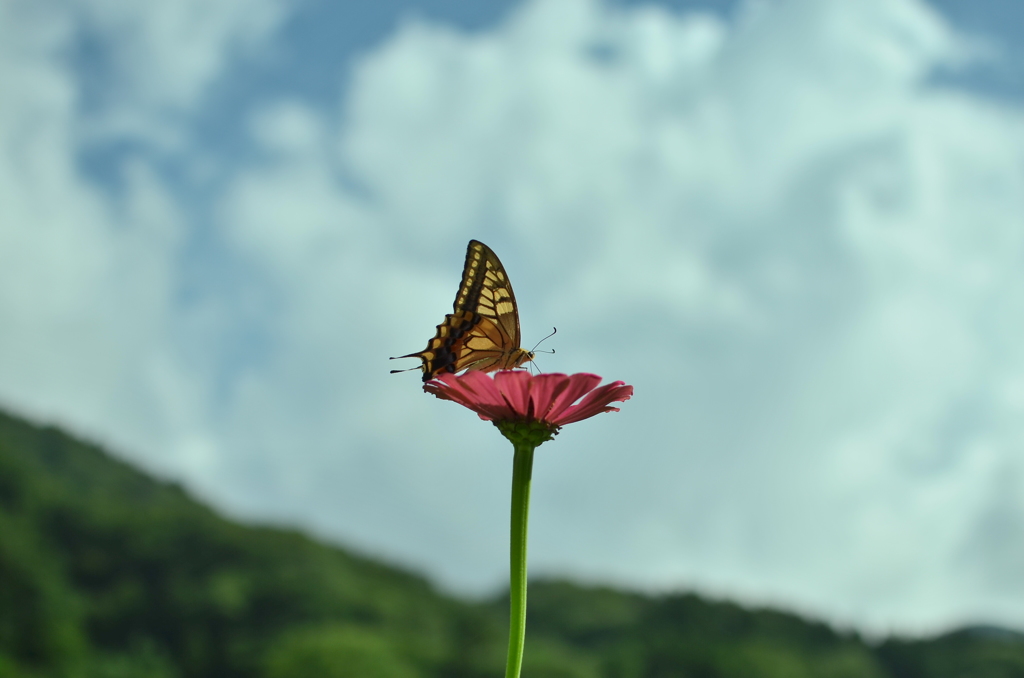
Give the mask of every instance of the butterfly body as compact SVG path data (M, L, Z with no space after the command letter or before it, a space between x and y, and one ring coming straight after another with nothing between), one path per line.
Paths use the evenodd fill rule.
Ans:
M447 315L424 350L399 358L418 357L422 360L423 380L428 381L440 373L467 370L491 371L513 369L533 359L533 353L522 349L517 305L507 274L494 252L482 242L471 240L468 247L461 283L454 304L453 313Z

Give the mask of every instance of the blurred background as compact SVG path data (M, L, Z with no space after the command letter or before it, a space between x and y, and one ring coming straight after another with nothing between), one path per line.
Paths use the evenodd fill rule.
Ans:
M7 410L67 427L163 478L173 479L232 517L302 528L330 541L424 572L446 590L468 596L498 591L506 579L511 447L471 412L422 394L418 373L390 375L388 357L420 350L452 304L468 239L484 240L501 258L517 291L526 348L558 326L538 364L545 371L590 371L637 387L621 411L569 427L537 455L531 525L531 572L656 592L691 588L747 603L779 605L870 633L929 632L982 621L1024 628L1024 7L1012 0L524 1L390 0L368 3L201 0L14 0L0 4L0 399Z

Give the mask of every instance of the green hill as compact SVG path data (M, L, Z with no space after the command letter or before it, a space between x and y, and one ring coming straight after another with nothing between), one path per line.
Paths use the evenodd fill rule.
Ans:
M246 526L221 518L173 484L158 481L59 430L0 414L0 678L489 678L502 676L507 627L505 599L477 605L438 594L422 577L313 540L294 531ZM790 614L709 601L692 594L653 597L562 582L531 583L524 678L798 678L802 677L971 678L1024 677L1024 637L996 629L973 629L927 640L893 640L877 645Z

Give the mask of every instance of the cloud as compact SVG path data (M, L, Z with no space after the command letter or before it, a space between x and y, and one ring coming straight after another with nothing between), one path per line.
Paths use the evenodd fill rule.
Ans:
M598 372L638 387L624 411L570 427L537 457L531 544L532 569L659 589L689 587L793 606L868 629L927 629L979 619L1022 625L1022 591L1011 579L1022 553L1006 545L1021 528L1024 355L1021 348L1024 121L1019 110L943 84L933 76L970 58L972 47L927 6L912 0L750 2L734 19L580 0L531 0L491 29L473 33L414 19L352 65L350 84L336 109L263 91L242 121L248 145L237 158L203 144L197 131L218 110L209 93L231 81L243 60L273 58L285 15L280 3L224 2L208 16L194 3L153 3L129 9L109 3L7 3L0 11L0 80L7 104L0 111L0 399L113 441L137 459L175 475L234 514L302 524L327 536L425 568L447 586L465 591L492 590L505 576L509 451L497 434L469 413L421 395L416 373L389 377L387 357L420 349L451 303L467 239L480 237L500 254L515 284L527 342L558 326L544 370ZM116 182L82 168L83 151L114 152ZM91 60L69 63L67 54L82 45L99 45Z
M180 329L192 321L180 302L183 272L180 261L190 236L189 211L164 171L187 146L188 127L181 110L198 105L203 89L222 74L237 41L267 28L268 3L221 3L216 10L202 9L199 3L158 2L126 8L117 3L15 2L0 8L0 76L5 104L0 111L0 291L0 398L18 410L64 423L123 449L148 450L147 466L168 469L178 465L168 457L178 447L202 449L210 383L186 358ZM134 152L117 155L115 186L87 170L86 152L124 142L132 136ZM121 73L123 78L86 77L89 68ZM89 61L80 52L88 44L102 54ZM172 108L180 115L174 123L166 118Z
M266 47L266 40L285 18L284 3L277 0L227 0L212 4L192 0L138 4L122 3L115 0L84 0L76 4L79 36L94 49L92 68L107 69L104 85L111 104L123 111L130 106L148 106L150 115L160 114L164 108L176 112L196 108L204 102L207 87L225 75L240 55L255 56L257 49Z
M278 103L257 117L255 137L276 160L242 175L225 199L224 223L234 243L272 272L287 311L277 326L278 358L249 383L267 398L258 409L235 408L242 430L261 423L290 441L261 446L291 473L296 497L283 502L325 531L426 565L451 586L486 586L501 579L504 502L485 499L507 481L500 440L470 418L416 395L412 378L382 378L385 355L418 349L449 304L466 239L480 237L500 252L515 283L528 338L556 324L558 355L544 359L545 369L593 370L637 384L637 397L619 414L569 430L539 460L531 557L537 572L567 572L655 587L701 585L716 591L794 605L869 628L930 628L979 616L1024 623L1005 603L1009 589L963 575L1018 558L992 546L967 565L959 553L1014 523L1015 505L992 505L992 489L1020 467L1020 337L1021 112L938 84L931 76L970 57L970 45L920 2L788 2L752 4L731 24L709 15L542 0L527 3L495 30L470 34L429 22L411 22L357 64L340 120L295 101Z

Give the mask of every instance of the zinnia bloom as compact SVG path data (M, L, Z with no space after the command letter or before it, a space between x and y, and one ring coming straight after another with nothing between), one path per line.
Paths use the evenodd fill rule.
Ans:
M619 411L609 403L625 401L633 395L633 387L618 381L600 387L601 377L586 373L569 375L554 373L534 376L525 371L500 371L492 378L479 370L470 370L460 375L444 372L424 385L424 390L438 397L456 402L476 412L481 419L491 421L514 446L511 508L510 551L510 630L505 678L520 678L525 635L527 580L527 529L533 458L536 447L553 438L561 426L586 419L602 412Z
M507 438L511 431L536 430L546 432L545 436L534 444L549 440L562 426L589 418L603 412L619 411L618 407L610 407L609 403L625 401L633 395L633 387L618 381L600 386L601 376L587 373L568 375L557 373L533 375L521 370L497 372L493 379L483 372L470 370L461 375L442 373L423 386L424 390L438 397L456 402L477 413L481 419L493 421Z

